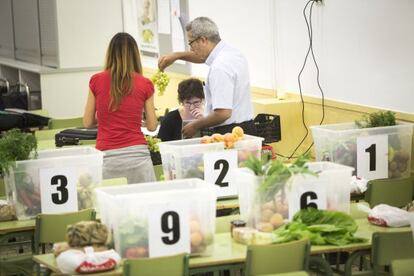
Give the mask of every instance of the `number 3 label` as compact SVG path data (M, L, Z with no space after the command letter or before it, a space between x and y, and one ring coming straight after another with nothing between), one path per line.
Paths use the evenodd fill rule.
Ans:
M48 169L39 169L41 200L41 207L42 213L46 213L50 214L57 213L78 211L77 187L76 189L77 181L76 168L50 168Z
M362 177L368 180L382 178L388 178L388 135L376 135L374 136L366 136L357 138L357 176Z
M231 196L237 195L237 188L235 184L234 178L234 174L235 170L238 166L237 161L237 150L223 150L225 151L212 152L208 152L204 154L204 180L211 183L215 184L217 188L217 193L218 197Z
M149 251L149 256L154 257L165 256L185 252L190 253L190 244L189 211L188 203L183 202L179 203L175 202L172 204L153 204L148 207L150 211L148 214L148 219L149 223L148 227Z

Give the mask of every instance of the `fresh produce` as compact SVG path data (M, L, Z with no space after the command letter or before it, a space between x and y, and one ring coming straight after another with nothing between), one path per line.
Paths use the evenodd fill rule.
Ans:
M93 208L94 206L95 197L94 190L97 186L97 184L93 182L92 176L87 173L85 173L80 175L79 174L77 186L78 200L78 208L80 209Z
M213 239L213 235L208 233L203 232L203 229L201 225L200 219L195 215L194 214L191 218L190 223L190 234L191 250L191 254L197 254L195 255L201 254L205 251L210 244L212 244Z
M396 122L395 113L390 111L381 111L373 113L364 116L362 120L356 120L355 123L359 128L370 128L387 126L391 126L396 125Z
M341 212L334 211L320 210L310 208L301 210L296 214L291 222L272 232L276 235L275 243L281 243L304 238L308 238L312 245L336 245L340 246L352 243L365 242L366 239L355 237L353 236L357 229L357 226L353 218L346 214Z
M5 132L2 136L0 140L0 175L3 175L8 172L11 166L14 166L15 162L21 160L26 160L36 156L37 152L37 142L34 136L30 133L25 133L18 129L12 129L12 130ZM31 156L32 151L34 154Z
M40 187L38 181L37 183L33 181L32 176L28 173L22 171L14 173L15 183L18 183L18 187L16 187L16 200L15 204L18 217L22 216L23 217L33 217L41 212L41 206Z
M120 250L122 257L129 258L133 258L148 257L148 226L146 222L142 220L126 218L120 223L118 230L119 234Z
M165 90L169 83L170 79L168 75L165 72L159 71L150 78L158 90L158 96L162 96L164 94Z
M232 129L232 133L227 133L223 135L218 133L215 133L210 136L203 136L201 140L202 145L203 144L207 144L211 143L224 142L225 149L227 149L234 148L234 144L238 141L243 139L244 133L243 129L241 127L237 126Z
M270 232L284 224L284 219L288 218L289 214L288 210L289 204L288 206L287 190L289 181L293 175L302 174L317 175L307 168L306 163L309 159L309 155L299 157L294 163L289 166L285 164L282 160L276 160L272 161L259 159L253 156L250 156L245 163L246 167L253 171L255 175L264 177L257 190L256 209L254 213L255 218L250 218L257 229L264 232Z
M149 151L154 152L159 152L159 147L158 143L162 142L161 141L161 139L151 136L145 136L145 140L147 141L147 144Z

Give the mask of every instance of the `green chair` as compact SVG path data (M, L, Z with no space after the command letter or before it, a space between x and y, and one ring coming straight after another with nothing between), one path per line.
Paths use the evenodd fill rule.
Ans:
M41 214L37 215L36 220L35 234L34 243L34 250L35 254L45 253L44 245L50 243L65 241L65 237L67 225L76 223L82 221L95 220L95 211L92 209L85 209L80 211L76 212L56 214ZM42 247L42 252L40 251L40 247Z
M259 245L250 245L247 249L247 253L245 271L245 276L257 275L292 272L304 270L307 270L310 256L310 242L306 238L301 240L281 244Z
M102 182L102 187L104 187L120 185L128 184L127 179L126 177L119 177L121 178L117 178L103 179Z
M414 258L414 244L413 235L412 231L405 231L403 232L378 232L373 234L372 239L372 251L371 256L374 275L378 275L382 266L389 266L393 260L399 259L410 258Z
M409 258L407 259L402 259L394 260L391 262L392 274L394 276L410 276L414 275L414 258Z
M305 271L293 271L295 272L279 273L265 274L259 275L262 276L309 276L309 274Z
M409 230L409 231L378 232L373 233L372 238L372 245L371 250L354 251L349 257L345 265L344 275L352 275L352 265L356 259L366 255L371 255L371 268L366 271L358 272L357 275L380 275L384 273L384 266L390 266L393 260L409 258L414 258L414 247L413 232Z
M185 253L176 255L163 257L151 258L126 259L123 264L123 276L157 276L161 275L178 276L185 276L189 275L189 256Z
M406 177L408 178L386 179L382 179L370 180L368 183L368 187L365 193L365 199L369 204L371 208L381 203L386 204L397 207L402 207L412 201L413 195L413 177Z
M49 129L56 129L61 128L65 129L66 128L70 128L83 127L83 117L73 117L71 118L52 118L49 122Z
M240 219L240 214L235 214L237 215L232 215L226 216L216 217L216 233L223 233L230 232L231 227L230 222L231 224L231 221Z

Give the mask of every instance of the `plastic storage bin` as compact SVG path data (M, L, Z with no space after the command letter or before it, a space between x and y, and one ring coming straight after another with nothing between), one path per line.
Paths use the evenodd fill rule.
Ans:
M202 138L194 138L168 142L163 142L159 144L161 155L165 179L179 179L196 177L199 178L204 179L204 154L208 152L219 151L224 151L224 143L222 142L204 144L200 143ZM260 157L263 138L248 135L244 135L243 139L235 143L234 147L238 152L238 162L240 163L246 160L249 154L253 154L258 157Z
M353 168L346 166L329 162L309 162L308 166L311 171L318 172L318 176L308 175L296 175L292 177L287 181L283 183L275 183L274 187L278 186L281 188L277 190L271 189L269 192L263 193L258 192L259 185L263 182L263 176L256 176L250 169L244 168L240 168L236 171L239 187L239 199L241 219L247 221L248 225L262 231L269 232L284 224L286 220L291 220L297 211L304 208L311 207L322 209L335 210L349 213L350 209L350 184Z
M59 212L59 207L64 205L64 201L75 200L75 206L72 211L93 207L93 189L101 185L102 179L103 152L91 147L74 147L72 148L58 149L39 151L36 159L21 161L16 161L16 167L10 169L9 174L5 175L6 190L8 201L15 205L17 218L21 220L33 218L40 212L45 213L45 210L41 210L41 175L44 175L46 169L50 173L58 175L58 179L56 183L50 183L50 186L45 186L48 184L43 183L43 187L50 187L61 204L56 207L56 212ZM77 187L71 190L70 183L76 183ZM66 183L62 182L62 178L66 178ZM69 190L75 191L73 194Z
M353 123L332 124L319 126L311 126L316 153L316 160L330 161L341 164L354 167L356 175L367 179L407 177L410 175L411 163L411 151L413 128L413 124L408 123L398 122L398 125L392 126L360 129ZM369 142L367 144L364 140Z
M115 248L124 258L153 257L174 254L180 252L187 252L193 255L209 255L213 249L213 242L215 230L215 207L216 201L215 188L202 179L187 179L108 187L96 189L97 200L102 222L112 229Z

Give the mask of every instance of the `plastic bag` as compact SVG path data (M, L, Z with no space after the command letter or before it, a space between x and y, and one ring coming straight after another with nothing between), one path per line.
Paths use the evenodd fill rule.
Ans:
M108 250L100 252L95 252L93 247L85 247L84 251L75 249L70 249L61 253L56 259L57 265L62 273L73 274L82 274L95 273L112 270L120 263L121 259L120 255L113 250Z
M367 189L367 185L368 181L364 178L359 177L355 176L352 176L350 184L351 186L351 193L361 194L365 192Z
M410 224L409 219L409 214L407 211L394 207L385 204L381 204L374 207L368 215L368 219L370 223L382 226L394 227L398 227L407 226Z

